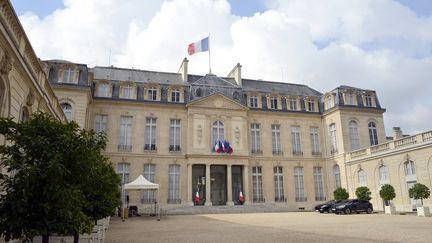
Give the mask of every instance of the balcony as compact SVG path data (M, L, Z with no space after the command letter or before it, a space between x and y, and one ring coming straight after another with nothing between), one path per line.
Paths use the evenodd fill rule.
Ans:
M181 199L176 199L168 198L167 201L168 204L181 204Z
M144 204L153 204L157 201L153 198L141 198L141 203Z
M283 197L275 197L274 201L277 202L285 202L288 200L286 198L282 196Z
M315 196L315 201L326 201L326 197L324 196Z
M157 149L156 144L145 144L144 147L144 151L156 151Z
M118 151L125 151L129 152L132 151L132 145L128 145L120 144L118 146Z
M274 150L272 151L273 155L278 156L283 156L283 152L280 150Z
M169 147L169 151L172 152L180 152L181 150L181 149L180 145L170 145Z
M318 151L312 151L312 156L316 156L317 157L322 156L322 153Z
M295 198L296 202L306 202L307 200L307 198L305 197L297 197Z
M251 149L251 154L256 155L262 155L263 154L262 150L258 149Z
M302 151L294 150L292 152L294 157L295 156L303 156L303 152Z

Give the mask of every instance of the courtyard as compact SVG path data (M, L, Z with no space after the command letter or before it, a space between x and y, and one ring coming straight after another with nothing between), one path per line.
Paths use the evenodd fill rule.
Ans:
M425 218L412 215L356 214L348 215L321 214L313 212L290 212L286 213L264 213L230 214L184 215L169 215L158 221L153 217L134 217L122 222L118 217L112 218L106 237L106 243L127 242L239 242L431 242L432 234L432 218Z

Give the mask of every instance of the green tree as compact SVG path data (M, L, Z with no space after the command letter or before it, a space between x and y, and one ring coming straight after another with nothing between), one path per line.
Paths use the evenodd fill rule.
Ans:
M334 193L334 199L337 200L345 200L349 198L349 194L345 188L336 188L338 189L334 190L333 195Z
M426 199L430 197L430 189L425 185L420 183L416 183L413 187L409 189L409 197L417 200L420 199L421 201L422 206L423 204L423 199Z
M99 154L106 144L106 139L96 137L94 133L80 129L75 122L64 124L45 114L34 114L29 121L22 123L16 123L10 119L0 118L0 132L7 140L6 144L0 146L0 165L7 169L8 174L0 174L0 186L5 193L0 198L0 234L4 236L6 240L13 239L30 239L34 236L41 235L43 242L48 242L50 234L73 235L86 232L90 233L93 226L92 221L112 212L118 199L110 200L112 196L111 192L118 189L118 178L111 165ZM98 184L99 188L108 189L110 193L97 196L94 184ZM90 205L97 201L99 205L106 204L105 209L100 209L97 205L90 209ZM97 214L91 214L96 210L100 212ZM107 175L100 177L96 175Z
M395 191L393 186L389 184L386 184L382 186L379 192L381 198L385 201L385 205L388 206L391 199L392 201L396 196Z
M358 199L363 200L367 200L367 201L371 200L371 196L370 198L371 193L368 187L364 186L362 186L357 188L355 193Z

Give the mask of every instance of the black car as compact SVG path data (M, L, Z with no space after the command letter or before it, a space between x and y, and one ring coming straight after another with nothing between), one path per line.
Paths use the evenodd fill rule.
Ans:
M354 212L358 213L363 212L370 214L373 212L373 207L371 203L369 201L356 199L346 200L345 202L333 205L332 209L332 213L333 212L337 214L341 213L342 214L350 214Z
M333 205L340 203L346 200L331 200L327 202L326 203L317 205L315 208L315 210L321 213L332 213L332 209Z

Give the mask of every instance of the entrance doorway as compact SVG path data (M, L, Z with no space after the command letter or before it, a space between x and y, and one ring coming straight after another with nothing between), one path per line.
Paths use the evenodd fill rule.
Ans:
M243 194L245 193L243 190L243 166L239 165L233 165L232 168L232 199L235 205L240 205L243 203L241 202L240 201L240 190Z
M211 168L210 172L211 176L211 197L212 205L226 205L227 199L227 174L226 165L212 165Z
M204 165L193 165L192 170L192 202L194 202L194 205L198 206L199 205L204 205L206 200L206 185L205 187L206 180L206 176L205 178L206 172L206 166ZM199 200L195 200L195 198L197 194L198 191Z

